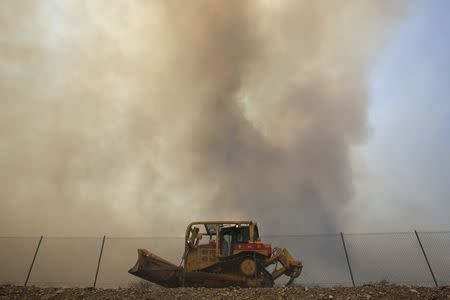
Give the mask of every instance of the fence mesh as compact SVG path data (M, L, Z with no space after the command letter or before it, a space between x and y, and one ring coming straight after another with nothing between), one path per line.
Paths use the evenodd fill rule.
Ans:
M37 255L34 267L30 277L29 284L39 286L59 286L72 287L79 286L81 287L92 286L95 274L102 238L44 238L41 243L38 255Z
M19 285L24 284L30 266L37 246L39 241L39 237L26 238L16 237L2 237L0 240L0 284L12 284Z
M303 266L303 270L301 275L296 281L297 284L310 286L315 285L330 286L345 285L343 286L352 285L340 235L319 235L297 236L271 237L263 238L274 246L288 249L293 256L302 260ZM283 284L289 279L283 277L278 283Z
M417 285L434 285L433 281L417 239L414 233L392 233L388 234L350 234L344 235L356 284L369 283L378 283L382 282Z
M435 275L437 281L439 285L450 285L450 232L423 232L418 234L419 235L433 271Z
M450 232L420 232L417 236L413 233L347 234L343 235L353 276L356 285L381 282L412 285L431 286L435 284L417 237L419 237L439 286L450 285ZM103 238L55 238L43 237L35 262L30 275L28 285L69 287L76 286L80 287L93 286L100 255ZM352 282L345 253L344 244L340 234L327 235L271 236L262 237L265 243L271 243L273 247L287 248L293 256L302 260L304 266L302 274L296 281L296 285L317 286L351 286ZM184 238L153 237L133 238L106 237L97 280L97 287L110 288L127 287L140 280L126 272L137 262L137 249L142 248L179 265L184 249ZM0 284L11 284L20 285L24 284L39 242L39 237L22 238L18 237L0 237ZM278 284L284 284L288 278L279 278Z

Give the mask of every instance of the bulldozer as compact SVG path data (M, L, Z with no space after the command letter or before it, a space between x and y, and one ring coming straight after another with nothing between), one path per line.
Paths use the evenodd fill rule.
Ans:
M263 243L260 238L257 223L252 221L208 221L190 223L187 227L185 237L185 249L179 266L172 263L145 249L138 249L138 261L128 272L133 275L167 288L182 287L207 287L214 288L235 286L240 287L272 287L276 279L284 275L289 277L287 286L292 284L295 278L299 276L302 270L302 262L293 258L289 251L283 248L274 248L269 244Z

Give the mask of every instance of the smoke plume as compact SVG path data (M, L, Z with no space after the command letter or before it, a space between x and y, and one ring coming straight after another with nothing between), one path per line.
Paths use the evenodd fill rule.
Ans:
M198 219L257 219L266 233L296 233L334 231L345 218L344 209L352 200L351 146L364 141L367 134L368 77L372 65L390 34L389 30L401 16L403 5L388 1L147 1L7 1L0 13L0 227L3 234L117 234L180 235L186 222Z

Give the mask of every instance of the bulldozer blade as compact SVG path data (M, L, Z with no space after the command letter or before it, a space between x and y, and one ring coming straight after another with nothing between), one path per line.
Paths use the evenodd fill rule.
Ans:
M160 257L144 249L138 249L138 260L134 267L129 270L128 272L133 275L165 287L172 288L184 286L189 287L203 287L216 288L233 286L250 287L266 286L266 283L261 279L253 279L231 274L222 274L198 271L192 272L184 272L184 269L175 265Z
M182 285L180 279L183 272L183 268L179 267L156 255L144 249L138 249L138 259L134 267L129 270L128 273L146 280L160 285L166 287L178 287Z

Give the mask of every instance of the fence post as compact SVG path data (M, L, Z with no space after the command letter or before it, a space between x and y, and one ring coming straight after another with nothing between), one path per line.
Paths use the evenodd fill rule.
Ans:
M348 267L350 275L352 282L354 288L355 286L355 284L353 274L351 267L347 250L343 234L341 231L340 234L344 250Z
M43 238L43 236L41 235L37 246L34 254L33 259L28 272L27 275L24 285L26 287L28 283L33 267L39 250L40 248L41 243Z
M100 267L103 252L106 236L107 235L104 235L102 241L99 257L97 266L95 276L93 287L95 288L96 287L97 279Z
M427 264L430 272L431 274L436 287L438 287L438 284L433 271L430 264L427 256L421 241L419 237L418 233L415 229L414 232L417 239L423 254Z

